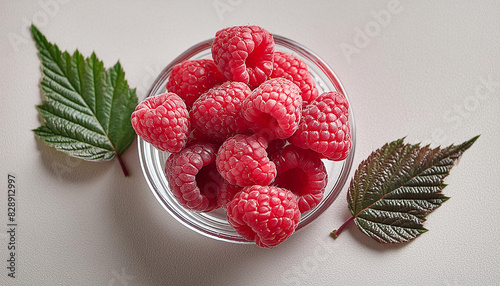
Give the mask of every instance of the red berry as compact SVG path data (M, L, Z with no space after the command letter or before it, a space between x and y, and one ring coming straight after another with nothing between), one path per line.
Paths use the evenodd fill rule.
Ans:
M268 147L266 150L270 158L274 153L275 153L281 150L287 144L287 140L285 139L276 139L268 142Z
M351 133L348 119L349 115L349 105L345 96L338 92L328 92L322 94L314 101L303 108L301 120L297 131L291 138L291 142L295 145L302 148L308 148L319 153L324 157L331 160L338 161L345 159L348 155L351 148Z
M212 88L198 98L195 102L190 112L191 124L198 129L208 137L216 141L221 142L229 137L239 133L243 133L247 131L246 123L241 112L243 105L243 101L251 91L247 85L240 82L227 82L219 86Z
M289 80L296 84L300 88L304 106L318 97L318 91L314 81L308 70L306 63L297 57L293 55L278 51L274 53L274 58L273 71L270 78L277 78L281 77Z
M238 134L226 140L219 149L217 155L216 164L220 174L231 184L244 187L256 184L261 185L268 185L273 181L276 175L276 171L274 163L269 160L266 150L267 146L267 141L262 137L255 134L250 136L241 134Z
M224 76L219 71L213 60L209 59L199 59L197 60L191 60L185 61L174 66L172 70L166 86L167 90L180 96L185 102L188 109L189 109L197 98L203 93L209 89L219 84L222 84L225 80Z
M191 132L188 139L186 146L195 144L196 143L216 143L204 133L196 128L192 125L191 126Z
M325 188L327 184L327 172L323 163L316 152L309 150L300 148L293 145L288 145L283 149L274 154L271 158L276 165L277 175L274 184L279 187L285 188L293 192L297 196L298 204L301 213L308 211L315 207L322 200Z
M215 145L211 144L197 144L187 147L177 153L171 154L166 161L165 169L166 177L172 193L182 206L195 211L208 212L218 207L217 200L217 190L219 186L223 181L216 169L215 160L217 150Z
M236 26L224 29L217 32L212 45L212 56L217 66L224 76L229 80L242 82L251 86L256 87L267 79L271 75L273 67L274 40L272 35L267 31L257 26Z
M232 201L227 206L227 217L228 221L240 235L247 239L252 240L259 246L267 248L273 247L285 241L295 230L300 220L300 212L297 205L295 195L286 189L270 186L261 186L255 185L244 188L236 194Z
M237 192L238 192L243 188L238 186L230 184L230 183L225 180L219 185L219 187L217 190L217 202L219 207L226 208L228 203L233 199Z
M288 80L283 78L269 79L251 92L244 101L243 114L249 125L252 130L270 140L278 138L283 139L290 137L297 129L299 124L302 104L302 99L300 95L300 90L295 84Z
M186 145L190 131L190 122L188 112L185 103L180 97L173 93L166 93L147 98L138 105L131 116L131 123L136 132L141 138L150 143L160 150L170 152L178 152Z

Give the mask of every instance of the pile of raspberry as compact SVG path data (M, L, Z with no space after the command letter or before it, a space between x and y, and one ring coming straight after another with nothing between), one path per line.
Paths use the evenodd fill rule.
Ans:
M236 26L217 31L212 44L212 59L188 60L173 67L166 88L168 92L147 98L138 105L132 115L131 122L137 134L160 150L171 153L166 161L165 174L172 193L183 207L200 212L209 212L219 208L226 208L227 220L241 236L265 248L273 247L285 241L295 230L302 214L311 210L321 202L327 182L327 173L322 159L340 161L347 157L351 148L351 134L349 124L349 105L344 95L335 91L319 94L306 64L296 56L275 50L273 35L259 26Z

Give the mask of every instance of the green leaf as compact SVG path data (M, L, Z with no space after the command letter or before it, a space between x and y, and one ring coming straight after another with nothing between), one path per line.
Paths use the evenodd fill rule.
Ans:
M462 154L477 140L479 135L459 145L452 145L445 148L437 148L431 149L429 145L425 146L405 144L403 138L387 144L375 151L359 165L351 182L348 192L348 206L352 216L347 222L332 234L336 237L348 222L353 220L361 231L370 237L381 243L397 243L408 242L427 230L423 226L425 216L437 208L449 198L441 193L445 185L443 181Z
M33 130L37 137L47 144L71 156L92 161L109 160L117 156L126 177L128 173L120 156L131 144L135 137L135 132L131 124L130 117L137 104L136 90L129 88L124 72L119 62L109 69L105 68L103 64L94 53L88 58L83 57L77 49L71 56L67 51L62 52L56 45L49 42L33 24L31 30L38 49L42 67L42 74L41 87L44 97L43 104L37 107L44 122L39 128Z

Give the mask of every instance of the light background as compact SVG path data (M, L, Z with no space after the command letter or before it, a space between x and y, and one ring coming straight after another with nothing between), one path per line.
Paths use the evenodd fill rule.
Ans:
M6 261L8 257L6 229L0 227L0 285L432 285L496 285L500 283L499 133L500 93L500 3L496 1L342 1L255 1L233 0L185 1L107 1L41 0L37 1L0 1L0 32L1 162L0 223L6 226L7 174L16 174L18 191L17 280L7 278ZM26 25L32 22L61 49L73 51L77 48L88 57L94 50L108 68L120 59L130 85L137 88L141 100L158 72L181 52L197 42L211 37L221 28L234 25L255 24L304 44L329 63L343 82L353 107L357 126L356 166L375 149L392 140L406 136L408 141L445 145L462 142L478 134L480 138L445 180L449 185L443 192L452 198L429 216L425 225L429 231L407 245L382 245L365 236L351 224L336 241L328 234L349 217L345 198L346 188L328 210L313 223L276 248L263 249L250 245L237 245L206 238L182 226L163 209L149 190L141 171L135 142L124 155L132 176L124 179L117 161L94 163L72 159L40 143L30 131L40 125L35 105L40 104L40 61ZM390 17L378 23L376 14Z

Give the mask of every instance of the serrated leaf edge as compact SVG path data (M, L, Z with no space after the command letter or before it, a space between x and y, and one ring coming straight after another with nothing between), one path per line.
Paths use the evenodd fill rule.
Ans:
M429 231L421 225L419 228L412 228L419 233L418 234L406 241L399 241L395 239L392 241L387 241L375 234L369 231L360 225L360 221L359 215L371 207L385 198L386 196L403 187L403 185L387 193L379 199L355 214L353 210L349 208L353 216L345 222L340 228L331 232L331 235L336 239L342 230L350 221L354 221L358 228L366 235L382 243L397 243L406 242L412 240L424 232ZM479 134L471 139L458 145L452 144L444 149L448 149L447 154L443 156L440 162L450 157L453 152L453 148L460 149L453 157L454 161L452 162L456 165L465 151L473 145L476 140L481 136ZM386 149L390 147L393 142L396 147L401 144L402 144L405 137L385 144L378 149L385 149L383 153L386 153ZM369 157L361 162L359 166L365 166L374 155L377 155L374 150L369 156ZM431 164L431 167L423 169L417 174L412 177L408 181L419 176L426 171L435 166ZM430 210L419 217L422 223L425 221L425 216L437 209L437 208ZM439 198L441 201L438 207L451 198L443 195ZM350 185L351 189L356 178L359 178L358 169L355 173ZM441 194L442 190L448 185L441 182L441 187L437 194ZM411 147L411 149L419 147L420 143L412 145L408 144L405 145ZM443 151L440 145L434 149L436 150ZM421 148L430 148L430 144L429 144ZM348 200L352 197L349 191L348 193ZM375 224L382 224L381 222L371 222ZM441 181L449 174L447 174L441 179ZM381 169L378 166L377 172ZM389 226L394 227L393 225L386 224Z
M119 61L113 66L107 69L104 66L103 61L99 60L94 51L89 58L83 57L77 48L71 56L68 51L61 51L57 45L50 43L44 35L40 32L36 26L32 24L30 28L38 50L38 54L41 60L41 69L43 78L48 78L40 82L40 87L43 93L43 104L36 107L41 113L41 107L51 101L56 102L71 109L78 110L75 106L80 106L88 110L91 114L87 112L81 112L93 117L100 128L100 135L105 137L111 148L111 150L102 146L96 146L87 142L81 142L69 137L58 135L62 138L88 145L93 147L111 152L110 156L95 154L91 156L83 156L79 155L78 158L91 161L100 160L109 160L116 156L119 161L125 176L128 176L128 172L120 156L133 142L133 140L129 140L120 146L120 151L108 135L111 122L111 109L107 122L107 129L105 129L97 115L81 93L81 86L75 86L71 80L70 76L65 74L64 70L76 60L84 64L88 61L92 61L100 66L102 71L106 75L110 74L114 72L119 76L123 77L122 84L126 89L125 102L132 100L137 101L136 93L136 89L130 89ZM52 83L57 85L71 93L75 91L81 99L76 102L64 96L62 102L47 96L47 89L53 89L52 85L46 83ZM64 151L55 144L52 144L44 139L40 132L42 127L52 131L51 126L48 126L44 116L41 116L44 123L39 127L32 130L35 134L35 136L49 145L59 150ZM110 110L116 98L118 86L109 85L113 88L111 100L109 104ZM121 135L127 127L126 123L119 126L119 132L114 132L119 135L114 139L123 137ZM47 75L52 73L54 77L62 76L66 79L62 81L54 80ZM81 124L76 122L72 122L91 132L97 132ZM60 65L59 59L64 59L67 64L66 68ZM68 120L55 114L50 113L53 117L58 117L63 120ZM52 65L64 74L60 74L58 71L49 68ZM96 69L91 69L92 76L95 76ZM81 80L81 72L76 72L77 76ZM105 82L111 82L111 78L107 77ZM61 82L67 82L68 86L61 84ZM93 84L97 84L94 79ZM53 91L57 95L58 91ZM70 107L68 104L75 105ZM77 69L80 66L76 64ZM42 51L46 51L45 55Z

